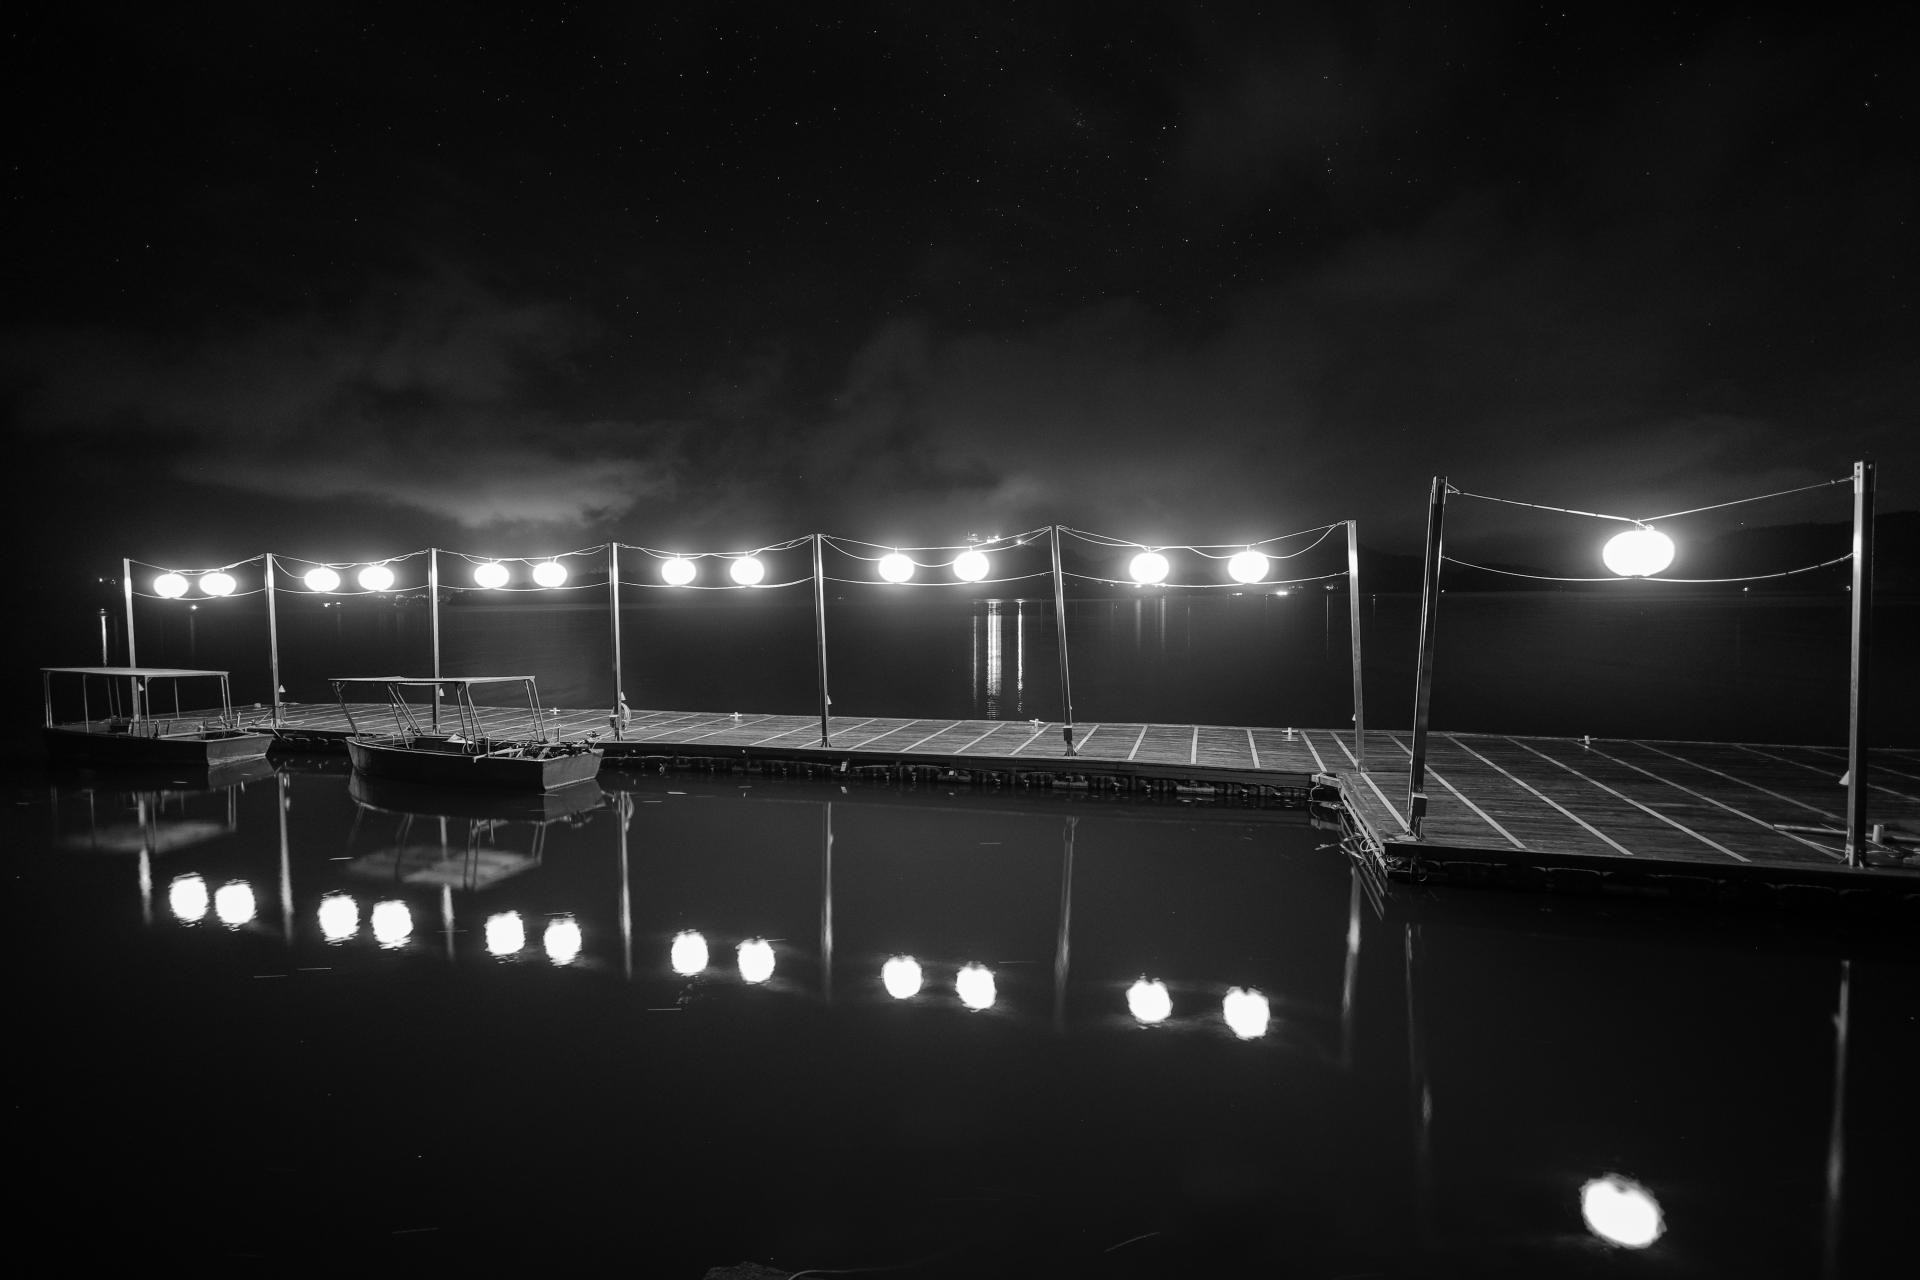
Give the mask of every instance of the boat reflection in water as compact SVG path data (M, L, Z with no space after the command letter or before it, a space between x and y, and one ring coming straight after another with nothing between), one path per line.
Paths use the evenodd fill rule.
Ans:
M419 885L441 885L465 891L481 890L540 865L549 829L557 824L580 825L605 804L605 793L591 780L552 792L496 792L443 787L376 777L356 772L349 780L349 793L369 823L379 818L391 819L389 844L351 859L350 870L359 877Z

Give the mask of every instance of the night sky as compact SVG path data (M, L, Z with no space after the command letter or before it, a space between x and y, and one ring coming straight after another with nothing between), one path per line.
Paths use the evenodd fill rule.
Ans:
M199 9L16 5L9 14L4 380L15 538L59 581L117 569L120 556L195 568L271 551L336 560L438 545L487 554L538 554L606 540L728 551L819 529L882 542L937 544L1058 521L1146 542L1235 542L1356 516L1370 545L1416 551L1433 473L1478 492L1640 516L1842 476L1856 456L1879 460L1883 510L1920 504L1913 254L1916 182L1909 44L1840 5L1790 14L1550 5L939 4L543 6L509 14L385 4ZM1516 560L1514 513L1482 505L1456 530ZM1845 520L1845 495L1830 490L1761 518Z

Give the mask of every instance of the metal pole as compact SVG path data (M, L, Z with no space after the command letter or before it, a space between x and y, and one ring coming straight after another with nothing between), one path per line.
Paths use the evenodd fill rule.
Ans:
M1051 549L1062 695L1062 733L1067 756L1077 755L1074 741L1074 715L1072 703L1067 629L1064 601L1064 584L1059 535L1061 527L1057 524L1051 527Z
M817 532L813 537L813 573L815 592L816 638L820 716L820 747L831 747L828 728L830 709L830 698L828 688L828 666L824 598L823 555L822 551L823 535Z
M618 542L610 541L608 545L610 622L611 632L613 692L611 712L612 728L616 739L622 737L625 726L625 704L622 674L622 652L619 585Z
M1351 648L1354 752L1357 771L1364 774L1366 770L1364 735L1364 710L1360 605L1360 575L1357 521L1350 519L1347 523L1348 551L1349 619Z
M1418 838L1426 807L1424 781L1434 660L1445 498L1448 490L1446 476L1435 476L1432 483L1426 548L1423 560L1423 588L1407 805L1407 821L1412 834Z
M282 698L277 623L275 556L270 552L265 554L265 592L269 629L272 721L277 727L282 721Z
M127 663L129 667L137 666L133 609L133 591L130 559L123 558L123 589L127 627Z
M102 606L99 610L101 640L102 666L110 665L110 658L108 632L108 610Z
M432 676L436 683L441 677L440 631L439 618L439 576L437 548L430 548L429 577L430 624ZM437 733L439 729L441 701L441 690L437 682L434 687L431 717L432 730Z
M1865 460L1854 463L1854 523L1852 552L1851 671L1849 706L1848 775L1846 853L1848 866L1862 866L1867 840L1868 761L1864 722L1868 705L1872 594L1874 502L1874 463Z

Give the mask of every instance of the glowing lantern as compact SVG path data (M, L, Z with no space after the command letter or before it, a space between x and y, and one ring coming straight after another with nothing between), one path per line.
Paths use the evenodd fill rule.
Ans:
M992 1007L997 998L996 984L991 971L977 963L969 963L956 974L955 987L959 999L967 1008L978 1011Z
M557 966L564 966L576 959L582 950L583 934L578 922L569 914L550 920L543 934L543 947L550 961Z
M749 984L763 983L771 977L775 966L775 954L769 942L759 938L752 938L741 942L737 949L737 964L742 979Z
M499 957L517 954L525 946L525 928L521 918L517 912L509 911L490 916L485 922L484 929L485 945L489 954Z
M1661 572L1670 565L1674 557L1674 545L1669 537L1651 528L1641 527L1616 535L1605 544L1601 555L1608 570L1620 576L1647 576Z
M1664 1220L1658 1204L1647 1188L1635 1181L1617 1174L1609 1174L1586 1182L1581 1191L1582 1215L1589 1230L1607 1242L1627 1248L1644 1248L1655 1242L1664 1232Z
M199 586L204 594L211 597L224 597L232 594L237 584L232 576L222 571L214 571L200 577Z
M505 586L509 578L509 573L506 567L498 562L486 562L475 567L473 577L477 586L483 589L498 589Z
M1133 558L1129 566L1130 575L1137 584L1151 584L1158 583L1165 579L1169 570L1169 563L1163 555L1152 551L1145 551Z
M1163 982L1156 980L1149 981L1143 976L1128 989L1126 996L1130 1012L1142 1024L1156 1024L1164 1021L1170 1016L1172 1009L1170 996Z
M204 918L209 906L209 894L204 880L196 873L175 878L169 887L168 900L170 908L177 919L184 923L192 923Z
M707 967L709 960L708 945L703 935L696 931L689 930L678 933L672 940L670 951L670 965L674 972L683 976L692 976L701 972Z
M917 994L922 987L923 977L921 966L910 956L893 956L885 962L882 969L882 982L889 995L897 999L907 999Z
M955 576L963 581L977 582L985 578L990 570L989 558L985 553L971 549L961 553L953 562L952 567Z
M662 565L661 574L663 581L672 586L684 586L693 582L697 572L696 567L692 561L677 557L667 561Z
M404 946L410 938L414 927L411 911L405 902L397 900L387 900L376 903L371 910L370 924L375 939L383 948L396 949Z
M729 571L730 576L735 583L742 586L752 586L761 582L765 574L764 564L755 557L748 556L735 559L730 566Z
M568 578L568 572L565 566L557 561L549 560L533 567L532 575L537 585L546 588L556 588L562 586Z
M319 593L332 592L340 586L341 579L336 570L322 566L311 570L304 575L303 582L309 590Z
M1270 1006L1267 997L1258 991L1234 987L1229 990L1223 1001L1223 1018L1237 1037L1244 1040L1265 1036L1270 1024Z
M153 585L154 593L164 598L177 598L185 594L189 586L185 577L177 573L169 572L156 577Z
M1228 563L1229 574L1236 581L1248 584L1260 582L1265 578L1269 570L1269 558L1256 550L1248 549L1233 556Z
M323 897L318 906L318 923L325 941L331 944L341 943L353 937L358 931L360 923L358 905L355 899L346 894L334 893Z
M249 885L242 881L232 881L222 886L213 896L213 905L215 913L221 923L231 928L237 928L253 920L258 911L254 892Z
M916 567L912 559L903 554L896 552L883 557L878 563L878 571L881 578L890 583L905 583L913 577Z
M357 576L357 582L363 590L371 592L385 592L391 588L395 580L394 572L387 565L371 565L360 570Z

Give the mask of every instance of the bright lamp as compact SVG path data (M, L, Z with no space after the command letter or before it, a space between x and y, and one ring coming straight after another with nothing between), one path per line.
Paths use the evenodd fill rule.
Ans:
M1130 575L1137 584L1151 584L1158 583L1165 579L1169 570L1169 563L1163 555L1152 551L1146 551L1134 557L1129 566Z
M185 577L177 573L169 572L156 577L153 585L154 593L164 598L177 598L185 594L188 584Z
M564 565L553 559L535 566L532 571L533 579L538 586L545 588L556 588L562 586L568 578L568 571Z
M986 577L990 569L989 557L983 552L971 549L960 553L951 566L956 577L965 582L978 582Z
M309 590L319 593L332 592L340 586L341 579L336 570L322 566L311 570L303 576L303 582Z
M498 562L488 562L476 566L473 572L473 578L477 586L483 589L498 589L504 587L509 579L509 572L505 566Z
M915 563L906 555L896 552L883 557L878 563L878 572L881 578L890 583L905 583L913 577L916 567Z
M684 586L692 583L696 576L697 570L693 562L684 558L676 557L665 562L661 568L661 575L664 582L671 586Z
M357 576L357 582L363 590L371 592L384 592L391 588L395 579L393 571L387 565L370 565L360 571Z
M1603 562L1610 571L1621 576L1647 576L1661 572L1671 564L1674 557L1674 544L1669 537L1651 528L1640 527L1616 535L1605 544L1602 553Z
M747 556L733 560L729 570L730 576L735 583L742 586L752 586L761 582L766 574L763 563L755 557Z
M232 576L222 571L215 571L203 575L199 581L200 590L209 597L224 597L232 594L237 584Z
M1236 581L1247 584L1257 583L1265 578L1269 570L1269 560L1265 554L1249 549L1234 555L1228 562L1228 570L1231 577Z

